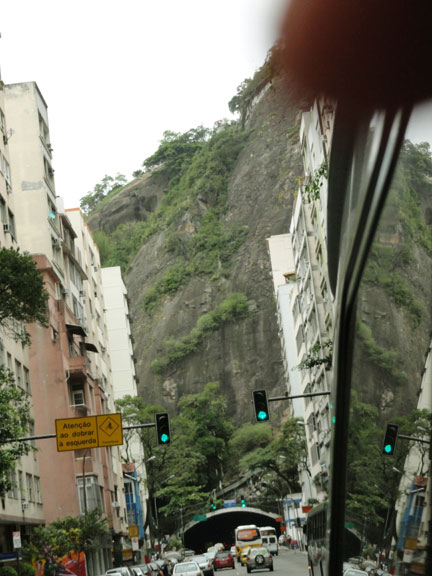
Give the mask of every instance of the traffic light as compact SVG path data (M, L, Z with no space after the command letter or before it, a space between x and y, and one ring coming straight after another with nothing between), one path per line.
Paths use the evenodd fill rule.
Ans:
M215 504L213 500L214 499L210 500L210 509L212 510L216 510L217 508L216 504Z
M240 503L242 508L245 508L246 507L246 503L243 494L240 498Z
M387 424L382 450L382 454L391 456L394 454L398 433L398 425L394 424Z
M268 405L267 393L266 390L254 390L253 393L253 400L256 420L260 422L269 421L270 417Z
M170 444L171 439L170 434L169 417L168 413L158 413L155 415L156 421L157 439L158 445L166 445Z

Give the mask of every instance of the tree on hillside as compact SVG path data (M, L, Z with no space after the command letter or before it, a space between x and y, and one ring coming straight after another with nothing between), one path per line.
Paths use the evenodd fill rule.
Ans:
M357 394L353 393L351 402L348 444L347 479L347 508L349 519L362 525L367 518L365 529L370 541L377 541L381 539L388 512L392 511L387 520L388 536L397 538L394 511L399 494L400 474L398 470L404 470L406 457L413 443L401 440L397 443L394 457L390 458L382 454L382 446L384 431L379 423L380 415L376 406L359 401ZM393 418L392 422L399 425L399 434L410 436L421 436L420 430L430 429L430 414L426 411L414 410L407 416ZM427 447L417 446L418 450L423 453L423 462L420 458L420 467L416 474L421 475L425 473L427 459L426 455Z
M196 394L184 395L179 402L178 407L180 415L173 420L173 439L166 460L166 478L172 477L158 492L156 496L165 504L160 508L166 515L178 513L179 509L188 505L202 503L207 500L211 491L219 487L219 483L222 479L223 471L227 456L227 445L233 431L233 427L226 414L226 400L220 393L219 384L214 382L207 384L201 392Z
M80 201L80 206L83 212L87 215L96 208L100 201L104 199L107 196L119 189L127 183L127 179L123 174L117 173L114 177L107 175L105 175L101 182L95 185L93 191L87 193Z
M226 475L230 478L236 478L240 472L240 463L243 457L252 453L256 450L264 449L272 442L273 436L273 431L270 423L264 423L259 425L246 423L234 432L229 442L228 449L229 454L228 459Z
M209 135L209 130L200 126L182 134L169 131L165 131L161 142L157 151L143 162L144 168L148 171L158 168L160 173L171 179L179 180L184 170L187 168L196 152L203 146Z
M146 479L149 496L148 513L146 519L146 526L153 526L153 532L156 528L156 510L154 510L154 498L157 492L164 484L164 482L169 475L166 465L166 459L169 448L157 445L156 440L155 428L140 428L142 429L124 430L124 448L126 455L126 461L133 462L132 445L134 441L139 441L143 452L146 469ZM116 408L122 415L123 421L125 425L133 425L155 423L155 414L166 411L162 406L146 404L140 397L134 397L127 395L115 402ZM143 462L135 462L137 467L143 466Z
M46 315L48 294L45 290L43 277L37 269L36 264L29 253L21 253L19 250L0 248L0 326L8 336L25 345L30 344L30 337L24 324L38 322L43 325L47 325Z
M15 470L16 462L21 456L27 454L33 447L26 442L21 442L13 441L10 443L5 443L9 440L24 437L28 435L31 423L29 402L26 395L14 385L14 380L11 373L0 366L0 410L1 414L0 441L1 448L0 453L0 497L4 497L14 483L11 477L11 473Z
M246 455L240 460L240 469L244 471L251 470L265 470L271 473L278 478L281 491L285 493L293 493L300 490L299 479L299 469L304 463L307 452L304 426L298 425L299 419L292 418L285 421L278 436L274 438L270 444L266 447L261 447Z

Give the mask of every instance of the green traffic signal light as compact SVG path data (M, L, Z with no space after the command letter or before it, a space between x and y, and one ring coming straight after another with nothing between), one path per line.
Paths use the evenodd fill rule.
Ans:
M157 439L158 445L166 445L170 444L170 432L169 417L168 413L159 413L155 415L156 421Z
M392 456L394 453L396 445L398 433L398 425L394 424L388 424L386 430L382 450L382 454Z
M266 390L254 390L253 393L253 401L256 420L259 422L264 422L269 420L270 418L268 403L267 394Z
M241 496L240 501L241 507L245 508L246 507L246 503L244 497L245 496Z

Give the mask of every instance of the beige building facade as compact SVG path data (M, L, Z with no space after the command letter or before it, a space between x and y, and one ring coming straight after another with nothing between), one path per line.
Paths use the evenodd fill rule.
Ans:
M41 475L38 456L36 452L31 452L16 463L16 467L11 476L13 486L0 502L0 559L7 555L13 550L12 541L12 531L18 531L23 535L28 534L35 525L43 523L45 519L41 488ZM0 244L0 249L19 248L22 227L17 225L16 211L17 199L13 189L9 146L13 133L6 118L4 86L0 79ZM0 364L12 374L16 385L23 395L29 399L33 417L34 389L30 369L30 357L28 347L24 347L14 339L13 334L8 329L0 329ZM19 330L19 325L14 327Z
M48 328L37 324L30 326L31 341L28 366L31 380L36 435L55 434L55 420L109 413L113 409L106 327L104 319L99 254L79 212L65 213L61 200L56 194L47 106L36 84L30 82L4 86L5 116L14 133L8 144L18 246L32 254L43 276L48 294ZM40 477L40 491L44 517L47 523L67 515L76 516L98 506L107 516L110 530L94 554L86 559L89 575L103 573L112 563L112 532L119 533L126 530L126 520L119 449L114 447L58 452L55 439L37 440Z

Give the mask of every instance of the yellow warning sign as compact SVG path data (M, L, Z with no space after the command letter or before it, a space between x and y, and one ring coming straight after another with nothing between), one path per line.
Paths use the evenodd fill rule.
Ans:
M100 447L122 445L123 443L122 421L120 412L113 414L97 415L98 440L98 444Z
M132 538L137 538L139 535L138 525L129 525L129 537Z
M96 416L62 419L56 419L55 423L56 427L56 431L57 451L81 450L80 449L94 448L98 446L97 433L97 427Z
M123 445L122 421L120 413L93 416L63 419L56 419L55 423L56 427L56 439L58 452L119 445Z

